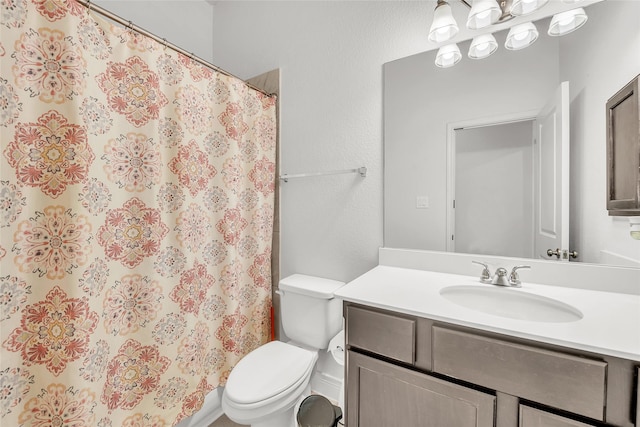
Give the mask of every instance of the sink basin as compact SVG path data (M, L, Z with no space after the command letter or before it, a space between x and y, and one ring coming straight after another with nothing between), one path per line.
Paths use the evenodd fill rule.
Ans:
M526 292L519 289L499 287L491 285L485 287L460 285L443 288L440 293L444 298L454 303L469 309L493 315L515 319L538 322L572 322L582 319L583 315L578 309L560 301Z

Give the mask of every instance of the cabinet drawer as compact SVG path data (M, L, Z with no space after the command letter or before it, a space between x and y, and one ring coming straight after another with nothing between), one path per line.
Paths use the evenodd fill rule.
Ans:
M520 405L519 414L519 427L588 427L595 426L595 424L588 424L557 415L526 406Z
M605 387L607 364L601 361L583 358L561 353L443 328L435 326L433 330L433 367L434 371L520 397L598 420L604 421Z
M346 312L347 324L347 335L346 339L348 345L382 355L403 362L413 364L415 360L415 340L416 320L351 306L347 306Z

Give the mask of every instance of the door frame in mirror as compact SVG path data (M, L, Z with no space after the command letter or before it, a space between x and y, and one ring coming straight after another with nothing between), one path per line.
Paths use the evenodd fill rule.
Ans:
M447 252L455 252L455 241L451 238L455 230L455 212L454 208L455 192L455 148L456 130L500 125L525 121L535 121L540 110L530 110L528 111L518 112L455 122L451 122L447 123L446 154L447 169L446 188L446 201L447 205L446 220L446 248Z

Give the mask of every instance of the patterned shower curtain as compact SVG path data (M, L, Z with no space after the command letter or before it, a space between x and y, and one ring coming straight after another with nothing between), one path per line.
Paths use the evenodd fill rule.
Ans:
M275 99L248 88L243 82L216 72L130 29L112 25L73 0L2 0L0 34L0 169L0 319L1 325L0 406L2 426L137 426L171 426L199 409L207 392L224 383L232 367L244 355L269 339L271 290L270 268L275 174Z

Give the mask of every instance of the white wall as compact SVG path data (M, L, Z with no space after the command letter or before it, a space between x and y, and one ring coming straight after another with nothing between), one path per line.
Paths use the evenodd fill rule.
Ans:
M91 0L96 4L141 28L161 38L165 38L171 43L207 61L215 63L213 59L213 5L203 0L130 0L126 1L118 0Z
M382 143L382 63L427 49L427 10L434 6L428 2L259 1L255 2L220 1L215 3L214 54L216 64L245 78L275 68L281 68L281 173L301 173L367 167L368 175L363 179L356 175L344 175L293 180L283 184L281 194L281 276L297 272L346 281L351 280L377 264L377 249L383 244Z
M561 38L560 53L560 78L571 82L571 186L571 225L570 234L573 246L581 249L583 259L593 262L606 262L600 250L606 250L618 255L640 261L640 242L629 238L629 220L622 217L609 217L606 210L606 149L605 106L608 99L640 72L640 1L610 0L588 7L595 12L605 7L610 12L598 14L599 19L591 19L581 30ZM616 8L608 7L615 2Z

